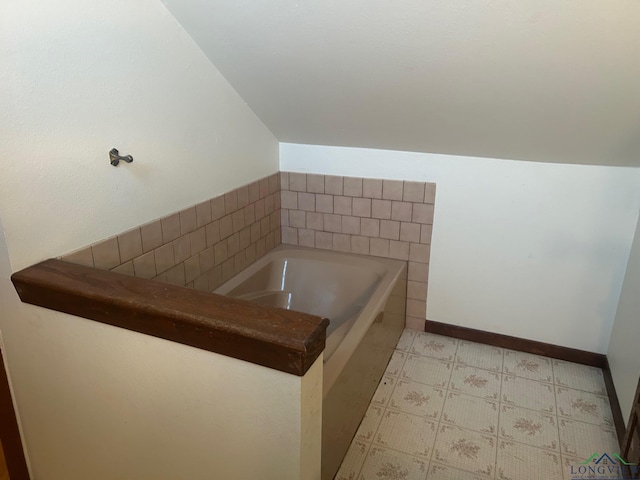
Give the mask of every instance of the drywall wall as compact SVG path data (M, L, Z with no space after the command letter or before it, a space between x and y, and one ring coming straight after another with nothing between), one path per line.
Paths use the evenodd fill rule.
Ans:
M0 150L0 203L13 270L56 254L64 253L278 171L278 145L276 140L159 1L152 0L103 2L63 0L53 3L40 0L33 2L4 1L0 27L0 121L3 129ZM134 157L134 163L111 167L107 152L114 147Z
M27 448L30 456L32 478L47 480L112 480L116 478L146 480L189 478L203 480L218 478L242 480L253 478L298 480L319 478L321 426L322 355L303 378L209 352L32 306L23 306L27 329L12 325L3 330L7 344L13 385L16 391Z
M139 478L209 478L221 468L227 478L254 478L269 470L296 479L302 466L289 450L300 444L300 405L290 404L301 380L264 373L255 366L228 365L213 355L19 303L8 274L48 257L60 255L278 171L278 142L160 3L152 0L101 2L0 1L0 126L0 211L6 242L0 249L4 266L0 280L0 331L34 479ZM111 167L106 154L113 146L134 157L134 163ZM249 426L227 409L243 405L262 424ZM266 408L260 401L291 408L289 412ZM256 376L256 388L240 384ZM276 383L258 388L264 378Z
M640 169L552 164L365 149L288 144L282 143L280 147L280 170L287 171L435 182L437 186L428 284L427 319L531 339L601 353L606 352L640 205Z
M640 344L640 297L638 293L640 289L640 220L637 225L619 302L608 347L607 354L616 390L625 422L628 420L640 373L640 357L637 352Z

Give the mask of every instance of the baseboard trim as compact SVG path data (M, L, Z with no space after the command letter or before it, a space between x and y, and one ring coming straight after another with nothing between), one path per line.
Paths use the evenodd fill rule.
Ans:
M622 413L618 397L616 392L608 359L605 359L605 365L602 369L605 383L610 405L612 411L613 419L617 434L619 443L622 450L626 431L625 422Z
M454 325L425 320L425 331L429 332L504 348L550 357L605 369L606 355L536 341Z
M625 424L606 355L511 336L428 320L425 321L424 331L485 344L524 352L597 367L602 369L608 397L618 438L621 445L625 434Z

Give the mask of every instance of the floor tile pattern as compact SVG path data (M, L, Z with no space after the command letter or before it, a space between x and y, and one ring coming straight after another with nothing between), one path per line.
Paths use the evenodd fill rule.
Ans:
M408 329L403 334L335 480L391 479L396 480L571 480L570 466L585 460L594 452L618 452L618 446L601 369Z

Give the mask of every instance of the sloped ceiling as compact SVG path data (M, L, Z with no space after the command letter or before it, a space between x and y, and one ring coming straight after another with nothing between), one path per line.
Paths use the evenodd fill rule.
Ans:
M277 138L284 142L363 147L550 162L640 166L640 1L636 0L190 0L163 0L165 5Z

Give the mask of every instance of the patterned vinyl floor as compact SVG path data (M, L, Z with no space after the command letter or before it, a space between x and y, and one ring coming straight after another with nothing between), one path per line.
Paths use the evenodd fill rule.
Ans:
M572 480L571 466L586 460L594 453L617 453L619 449L601 369L412 330L405 330L335 480L466 480L487 479L510 480Z

